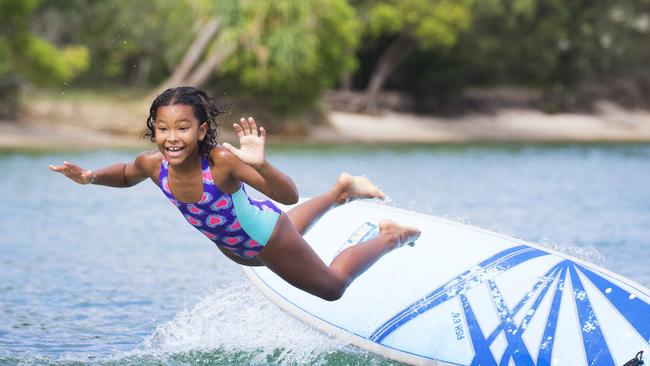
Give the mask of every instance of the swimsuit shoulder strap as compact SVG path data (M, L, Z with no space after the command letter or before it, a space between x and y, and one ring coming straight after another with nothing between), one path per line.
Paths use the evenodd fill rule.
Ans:
M175 199L174 198L171 192L168 179L168 162L164 157L163 159L160 167L159 180L158 185L168 198L173 199Z
M216 184L214 180L211 172L209 158L206 156L204 156L202 162L202 176L203 180L204 192L208 192L213 193L216 195L220 195L224 194Z
M214 183L211 172L208 159L207 156L203 156L202 161L202 175L204 186L207 185L214 185Z

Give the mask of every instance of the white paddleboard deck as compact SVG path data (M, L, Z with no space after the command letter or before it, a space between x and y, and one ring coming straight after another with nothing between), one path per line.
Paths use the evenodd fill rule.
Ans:
M422 234L414 247L405 246L386 255L354 282L339 301L327 302L293 287L264 267L244 267L245 273L264 294L289 313L322 330L367 350L398 361L421 365L622 365L643 349L648 356L650 347L650 291L629 280L588 263L533 244L466 225L374 203L354 202L329 211L304 237L327 264L343 247L367 239L369 228L383 218L389 218L403 224L420 227Z

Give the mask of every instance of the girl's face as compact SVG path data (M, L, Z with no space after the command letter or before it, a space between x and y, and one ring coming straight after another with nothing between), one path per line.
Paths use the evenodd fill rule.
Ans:
M208 127L207 123L201 123L194 115L193 107L189 105L173 104L174 105L162 106L158 108L154 125L155 129L155 137L156 143L159 149L170 164L180 164L198 155L199 151L199 141L203 139L207 133Z

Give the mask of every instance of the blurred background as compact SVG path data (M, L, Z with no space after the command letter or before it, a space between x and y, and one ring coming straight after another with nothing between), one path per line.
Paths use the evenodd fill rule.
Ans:
M233 106L233 114L255 114L278 136L310 135L332 140L332 132L355 140L354 125L378 123L392 111L430 131L451 129L469 140L568 139L649 139L645 112L650 106L650 3L646 0L603 1L469 0L416 0L374 1L352 0L259 0L128 1L116 0L0 0L0 118L5 123L19 121L90 129L127 137L140 134L149 104L157 94L169 86L192 85L207 89L221 104ZM561 123L539 125L545 117L566 114L589 116L587 124L566 123L564 129L610 129L586 136L561 130ZM521 134L481 122L501 122L509 125L526 118L530 119ZM643 131L626 135L620 120ZM431 132L424 140L443 141L451 139ZM504 116L501 111L527 111L534 114ZM417 140L421 133L401 134L403 140ZM550 136L535 130L555 130Z
M390 365L395 363L345 344L303 324L276 308L247 281L240 269L187 224L154 184L144 183L128 189L75 185L46 167L68 160L90 169L131 160L141 150L154 148L142 135L152 98L169 86L192 85L204 88L224 107L221 139L235 143L229 123L251 114L270 131L267 158L294 179L303 197L313 196L328 188L342 170L367 175L391 197L390 205L498 231L572 255L628 277L642 286L650 287L650 143L650 0L589 1L585 0L199 0L0 0L0 365L370 365Z

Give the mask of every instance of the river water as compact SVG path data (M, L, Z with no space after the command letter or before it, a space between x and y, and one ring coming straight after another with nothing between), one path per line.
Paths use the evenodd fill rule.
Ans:
M129 189L77 185L47 170L48 164L69 160L90 168L131 160L136 151L96 151L48 154L0 153L0 365L19 364L98 364L102 365L159 364L385 365L394 363L367 353L322 334L282 312L248 283L240 269L217 251L209 241L186 223L153 183L145 182ZM650 144L604 144L600 145L459 145L367 147L272 147L267 154L270 161L294 178L302 196L313 196L328 188L342 170L370 177L390 196L390 205L463 222L547 246L598 264L650 288Z

